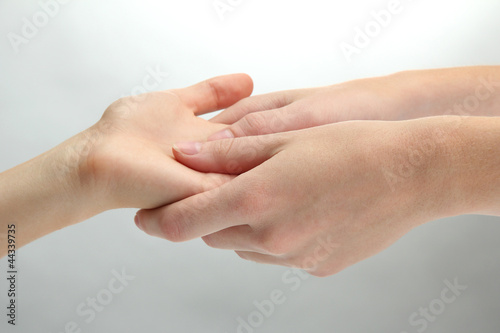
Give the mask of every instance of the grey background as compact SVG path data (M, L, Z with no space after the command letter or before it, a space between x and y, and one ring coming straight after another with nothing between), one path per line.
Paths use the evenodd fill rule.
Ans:
M0 170L5 170L36 156L96 122L109 104L122 95L129 95L147 74L147 68L159 67L170 74L157 89L182 87L216 75L245 71L255 79L255 94L278 90L331 84L355 78L389 74L400 70L499 63L500 4L497 0L469 1L400 0L404 10L349 64L342 55L339 45L342 41L352 43L355 26L362 27L371 20L370 11L386 8L390 1L285 1L241 0L222 21L213 7L213 0L182 1L74 0L60 6L59 12L16 54L8 38L8 33L20 34L24 18L30 19L42 9L37 1L1 0L0 8ZM274 289L282 290L287 298L254 332L418 332L409 322L409 315L439 297L446 280L456 279L468 287L424 332L498 332L500 328L500 268L499 219L495 217L463 216L429 223L411 232L386 251L331 277L306 279L295 292L281 279L288 269L242 261L234 253L210 249L200 240L177 244L150 237L137 230L133 222L134 209L108 212L39 240L21 249L17 255L20 267L18 327L6 326L6 280L0 275L0 332L63 332L67 322L77 322L82 332L237 332L237 317L247 318L256 308L252 302L266 300ZM113 276L112 270L123 270L136 277L90 324L75 312L78 305L106 288ZM0 260L0 272L6 272L6 258Z

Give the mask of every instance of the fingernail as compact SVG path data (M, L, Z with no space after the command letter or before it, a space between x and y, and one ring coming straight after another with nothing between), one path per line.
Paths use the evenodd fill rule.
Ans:
M209 136L208 141L212 141L224 139L234 138L234 136L232 132L230 130L226 129Z
M139 216L137 213L134 219L135 223L138 228L142 230L142 228L140 222Z
M198 142L180 142L173 145L173 149L183 154L188 155L193 155L197 154L201 151L202 143Z

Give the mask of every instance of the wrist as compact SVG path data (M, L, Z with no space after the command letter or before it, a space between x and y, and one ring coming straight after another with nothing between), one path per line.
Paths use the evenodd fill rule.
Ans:
M383 175L393 195L397 200L399 208L403 213L414 217L411 228L429 221L450 216L457 215L458 205L456 204L461 193L455 186L452 170L454 166L455 153L452 148L455 134L452 127L438 117L428 117L420 119L394 122L387 122L393 128L391 136L385 141L383 153L375 158L381 162Z
M72 201L80 208L84 210L84 215L88 218L110 209L107 199L105 188L97 175L94 158L96 147L102 140L102 133L98 125L94 125L64 142L59 146L55 148L57 156L54 159L59 165L54 168L55 172L59 174L61 178L65 179L65 185L63 190L67 192Z
M68 226L82 221L95 215L100 212L99 206L93 203L94 194L91 187L82 186L78 166L81 155L77 154L75 149L79 146L81 136L77 135L56 147L22 164L0 174L0 191L2 198L0 202L0 210L3 214L0 223L2 230L6 230L6 225L11 224L16 225L16 240L19 247L45 235ZM5 254L2 249L0 256Z
M399 109L394 115L396 119L403 120L442 115L478 116L498 115L498 109L500 105L499 80L500 75L498 66L477 66L471 67L452 68L429 70L421 70L398 72L387 77L388 86L394 91L394 97L398 104Z
M92 157L95 147L101 136L95 126L94 126L72 137L35 159L36 164L40 171L40 175L43 175L43 182L50 185L53 198L57 198L57 204L60 208L61 222L60 228L70 225L83 221L108 209L106 202L106 198L102 185L98 182L93 169L92 162Z
M500 211L498 204L500 197L500 144L500 120L496 118L445 116L439 116L408 121L411 127L412 142L419 142L413 147L414 155L422 159L412 158L425 167L415 175L413 187L422 189L419 194L418 204L431 214L430 218L435 219L466 214L487 214L498 215Z
M444 74L448 70L417 70L413 71L405 71L392 74L385 78L392 93L392 98L396 101L393 116L393 120L406 120L426 117L444 115L447 109L453 106L452 97L457 94L448 77Z
M453 117L457 118L454 126L456 134L452 146L455 158L454 172L456 180L456 186L461 206L460 214L480 214L500 216L500 117Z

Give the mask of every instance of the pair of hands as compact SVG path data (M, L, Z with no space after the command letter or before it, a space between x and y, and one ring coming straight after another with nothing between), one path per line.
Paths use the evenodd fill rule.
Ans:
M235 172L226 170L213 170L218 174L194 171L181 165L174 160L172 146L180 141L198 141L213 140L227 135L228 125L234 136L248 136L288 131L353 119L369 118L370 114L382 109L373 103L375 93L365 89L370 98L359 99L360 86L343 88L336 86L292 91L247 98L253 90L253 82L247 75L239 74L214 78L187 88L158 92L123 98L110 105L98 123L79 135L78 143L69 151L68 160L77 160L78 178L95 202L101 203L102 210L124 207L156 208L219 186L232 179ZM225 112L208 121L196 116L228 107ZM356 93L358 107L353 102ZM335 110L331 110L331 103L335 103Z
M348 121L368 119L378 120L399 118L401 104L391 100L390 86L381 79L364 80L328 87L284 92L247 98L252 92L252 80L244 74L215 78L185 89L167 91L122 99L110 106L101 120L91 130L92 150L80 167L86 186L99 189L93 198L103 204L102 209L125 207L143 207L136 217L136 224L148 234L176 241L184 241L200 237L211 247L235 250L240 257L253 261L302 268L317 276L327 276L386 248L414 227L435 218L462 213L459 206L444 202L445 198L456 199L462 193L448 185L455 176L453 168L439 157L450 153L447 137L454 127L433 118L410 121ZM210 121L202 120L197 115L224 108L228 108ZM411 156L417 150L420 157Z

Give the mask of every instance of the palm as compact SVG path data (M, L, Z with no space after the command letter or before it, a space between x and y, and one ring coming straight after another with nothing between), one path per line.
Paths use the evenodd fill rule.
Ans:
M110 106L97 126L103 127L103 138L95 149L92 160L96 183L103 185L110 202L105 203L113 207L125 207L152 208L167 204L201 192L228 180L230 176L200 173L184 166L174 159L172 153L172 144L181 141L198 141L206 139L209 135L226 127L221 124L212 123L200 118L195 115L229 105L246 96L251 92L251 83L246 76L230 76L233 86L221 87L229 91L222 95L219 91L215 105L203 103L213 103L213 100L202 100L208 96L195 94L199 101L186 100L186 96L192 96L185 91L194 87L181 90L153 93L145 95L139 100L130 98L116 102ZM242 82L237 82L245 88L234 86L235 77Z

